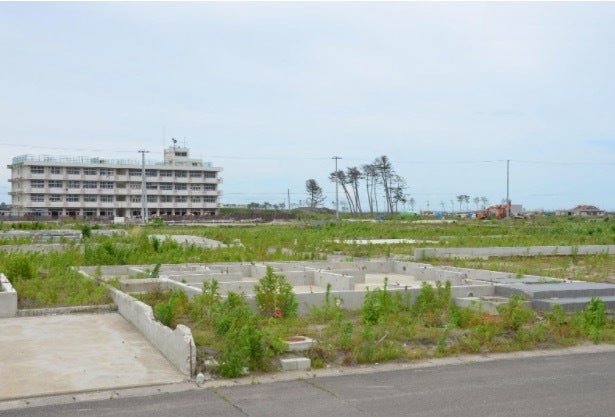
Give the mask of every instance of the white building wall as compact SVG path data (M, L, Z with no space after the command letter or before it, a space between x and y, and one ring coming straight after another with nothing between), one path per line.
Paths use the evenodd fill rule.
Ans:
M16 215L31 213L56 216L141 216L141 173L142 167L137 161L107 160L85 157L70 158L66 157L32 156L27 155L13 158L13 164L8 166L11 170L11 192L13 211ZM218 176L222 168L213 166L200 160L188 158L188 148L181 148L181 155L169 164L165 156L166 163L145 163L149 216L164 215L200 215L217 213L222 192L219 187L223 180Z

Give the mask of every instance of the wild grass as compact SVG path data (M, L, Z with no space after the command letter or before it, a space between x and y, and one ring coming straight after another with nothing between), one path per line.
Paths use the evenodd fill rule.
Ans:
M323 307L314 307L310 316L299 318L295 315L273 316L268 312L253 312L248 306L243 296L231 293L226 300L219 295L216 283L212 282L205 293L189 302L178 290L170 293L157 293L157 298L145 297L154 307L157 318L172 327L181 322L191 327L198 348L199 370L204 371L205 360L216 360L221 367L209 371L227 377L239 376L247 370L261 372L277 368L275 360L286 350L285 337L303 335L316 339L318 344L307 352L315 368L331 365L350 365L390 361L402 361L471 353L502 352L570 346L585 341L615 343L615 322L607 317L603 301L592 299L583 311L571 314L556 305L551 312L536 312L527 307L522 297L513 296L508 303L498 307L499 316L486 314L479 309L457 306L452 298L450 283L437 283L435 287L425 284L415 299L403 293L377 288L367 294L361 309L354 311L343 309L328 297Z
M80 280L70 278L72 273L65 273L70 266L93 266L110 265L280 261L324 260L332 253L342 254L349 258L391 256L410 257L418 246L458 247L463 246L483 246L612 244L615 240L615 219L592 220L570 218L543 217L530 220L491 221L457 220L452 223L424 224L405 219L393 219L381 222L334 222L329 220L307 221L289 225L272 224L251 226L208 227L151 224L144 226L113 226L128 231L127 235L102 236L90 233L95 228L82 223L47 224L43 223L2 223L2 229L51 229L55 227L80 229L84 235L81 243L68 243L65 251L43 255L31 253L27 263L34 274L28 281L16 277L8 253L0 250L0 268L15 285L20 295L20 306L61 306L81 302L96 303L103 300L88 284L79 285ZM437 261L433 262L513 272L521 274L535 274L598 281L613 280L614 257L607 255L561 257L551 256L516 259ZM229 246L225 248L206 249L193 245L182 245L169 238L156 239L152 235L190 234L220 241ZM359 245L355 243L343 243L344 240L375 239L379 238L398 238L439 241L436 243L376 245ZM89 293L95 296L88 299L84 296Z

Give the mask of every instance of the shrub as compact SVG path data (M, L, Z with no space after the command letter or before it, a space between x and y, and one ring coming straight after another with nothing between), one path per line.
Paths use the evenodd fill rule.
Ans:
M35 274L35 269L33 259L30 255L21 253L12 253L10 257L6 257L4 261L4 273L9 280L28 280L33 278Z
M176 325L176 319L188 311L188 298L184 291L180 290L173 290L167 302L159 302L154 307L154 317L166 326L173 327Z
M429 283L423 282L420 293L417 295L413 309L413 313L418 317L422 318L426 325L439 327L448 322L446 318L454 304L451 293L451 284L448 280L443 287L441 281L437 281L435 290Z
M247 304L244 297L230 291L226 300L222 303L221 308L214 320L215 333L220 337L224 337L224 342L219 357L221 375L225 377L236 377L242 375L245 368L267 370L272 353L262 331L257 324L257 318Z
M297 304L294 292L291 284L285 280L284 275L274 273L272 266L267 266L267 272L265 276L259 280L259 284L255 285L255 296L258 307L262 315L266 317L270 317L281 316L287 318L296 316L297 310Z
M534 317L534 312L529 308L525 306L525 297L522 295L512 295L510 298L508 303L497 306L498 313L499 313L505 327L516 331L531 321Z
M201 294L194 296L189 305L189 310L192 321L203 321L209 324L212 322L215 311L220 309L221 305L221 296L219 292L219 284L217 280L203 281L203 289Z
M342 328L341 334L339 340L339 345L342 350L349 350L352 348L352 344L353 324L350 322L345 322Z
M154 268L150 274L150 277L153 278L158 278L159 276L161 264L159 263L157 263Z
M585 334L590 337L595 344L599 343L602 338L601 332L606 323L605 303L599 298L592 297L586 306L583 312L584 328Z
M387 289L388 283L388 278L385 277L384 282L384 288L382 289L377 288L373 291L368 290L364 298L363 304L361 309L362 317L364 323L375 324L379 322L385 317L392 314L395 315L400 313L404 306L400 293L391 294Z

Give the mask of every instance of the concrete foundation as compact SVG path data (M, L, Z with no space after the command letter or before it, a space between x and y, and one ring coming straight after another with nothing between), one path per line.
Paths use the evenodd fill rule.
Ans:
M554 256L559 255L582 255L606 253L607 254L615 254L615 245L581 245L579 246L542 246L520 247L493 247L471 248L419 248L415 249L414 257L416 261L432 258L462 258L466 257L471 258L494 257L527 256L550 255Z

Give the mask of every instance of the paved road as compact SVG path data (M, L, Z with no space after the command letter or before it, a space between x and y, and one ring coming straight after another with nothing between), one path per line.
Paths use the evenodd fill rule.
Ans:
M615 415L615 349L590 353L509 357L466 362L450 362L437 366L430 365L390 370L365 373L298 379L268 383L235 385L223 387L196 388L173 393L53 405L0 411L0 416L327 416L607 416Z

